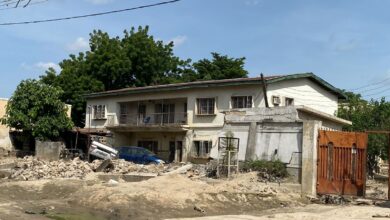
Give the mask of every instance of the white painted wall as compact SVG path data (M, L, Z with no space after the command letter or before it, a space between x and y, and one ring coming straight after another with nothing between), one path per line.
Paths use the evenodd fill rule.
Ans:
M253 107L264 107L265 103L260 83L259 85L250 85L209 88L180 90L175 90L163 92L135 94L124 96L113 96L89 99L87 101L87 105L106 105L106 113L107 117L113 117L116 125L118 123L119 107L119 102L127 102L147 100L172 99L182 99L187 100L187 105L188 123L189 127L222 127L224 123L224 115L220 112L231 109L231 96L253 96ZM325 90L310 80L306 79L292 79L294 80L284 81L268 85L268 97L271 108L272 106L272 96L276 95L281 97L282 102L281 106L285 105L284 101L285 97L294 98L294 105L304 105L323 112L334 115L337 110L337 106L338 100L337 96ZM216 114L213 116L202 116L196 115L196 98L210 98L216 97ZM86 119L86 127L97 128L104 128L107 124L107 120L90 120L90 115L87 110Z
M256 85L245 85L239 86L213 87L198 89L175 90L160 92L154 92L97 98L92 98L87 100L87 105L106 105L106 113L107 117L112 117L115 124L119 124L119 115L120 107L119 103L167 99L180 99L181 102L187 102L187 118L188 116L187 134L183 136L183 146L188 153L192 147L193 141L197 140L204 141L212 141L213 145L210 156L216 158L218 153L218 137L224 137L224 115L222 111L231 110L231 96L252 96L253 104L253 108L266 107L261 84ZM323 89L315 83L307 79L294 79L268 85L268 98L272 108L272 96L276 95L280 96L282 101L281 106L285 106L284 97L294 98L294 105L304 105L323 112L333 115L337 109L337 96ZM255 153L260 157L269 157L278 148L278 158L287 163L294 158L294 152L299 152L301 144L301 132L292 127L293 132L281 132L279 128L275 128L265 131L260 129L258 132L257 143L266 143L267 149L259 145L258 152ZM196 115L196 102L197 98L208 98L215 97L216 101L215 115L209 116L204 116ZM239 159L244 161L248 137L247 127L243 126L236 127L230 129L236 137L240 138L240 144ZM123 145L130 144L135 144L137 140L145 138L140 131L138 135L134 133L116 134L117 144ZM90 115L87 110L86 119L86 127L101 129L106 128L108 120L90 120ZM155 134L163 150L167 148L167 141L159 135ZM172 136L166 135L172 139L178 134ZM151 110L150 106L147 110Z
M224 115L221 111L229 110L231 105L230 100L232 96L242 96L244 95L253 97L253 103L254 107L259 107L264 106L264 101L260 85L249 85L245 86L240 86L222 87L202 89L193 89L152 93L147 93L124 96L116 96L97 98L87 100L87 106L98 105L106 105L106 113L107 117L112 116L115 118L115 123L118 123L119 109L119 103L124 102L129 102L143 100L179 99L183 98L187 100L187 105L188 125L191 127L222 127L224 123ZM196 115L196 102L197 98L210 98L212 97L216 98L216 102L215 115L211 116L204 116ZM90 122L90 115L87 110L86 119L86 127L97 128L104 128L107 124L107 120L93 120L91 116L91 125Z
M272 96L280 96L282 102L280 106L285 106L285 99L286 97L294 99L294 105L303 105L328 114L335 115L338 108L338 97L335 95L327 91L312 81L304 78L305 79L296 79L270 84L267 89L267 93L270 105L273 106L272 101Z

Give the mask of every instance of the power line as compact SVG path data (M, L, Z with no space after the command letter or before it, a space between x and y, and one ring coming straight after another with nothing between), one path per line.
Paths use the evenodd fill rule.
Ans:
M29 6L45 3L49 1L50 0L40 0L42 1L37 1L33 2L33 1L30 3L29 3L28 7ZM4 8L0 8L0 10L5 10L18 9L22 7L19 7L18 8L12 7L2 7ZM25 8L24 6L23 8Z
M153 4L145 5L129 8L116 10L103 12L90 14L84 15L75 16L59 18L41 20L29 21L18 22L14 22L0 23L0 26L20 25L25 24L31 24L49 22L59 21L75 19L104 15L118 13L122 12L135 10L153 7L163 5L175 3L180 1L182 0L173 0L169 1L166 1Z
M351 89L348 90L352 91L355 91L360 90L365 88L370 87L381 84L390 80L390 77L389 77L385 79L374 83L367 84L363 86Z

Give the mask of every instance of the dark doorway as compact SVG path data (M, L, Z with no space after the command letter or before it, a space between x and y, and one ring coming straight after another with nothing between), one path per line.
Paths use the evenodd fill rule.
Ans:
M183 146L182 141L177 141L177 150L179 151L178 153L179 155L178 154L179 159L178 157L178 162L182 162L183 154Z
M176 148L175 143L174 141L170 141L169 144L169 158L168 162L170 162L170 163L174 161L175 160L175 156Z

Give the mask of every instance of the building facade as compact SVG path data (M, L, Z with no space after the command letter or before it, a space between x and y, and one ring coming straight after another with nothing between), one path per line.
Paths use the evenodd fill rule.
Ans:
M227 124L226 115L232 113L246 115L261 112L266 106L265 97L267 96L269 107L278 113L278 109L294 108L296 118L288 123L298 123L304 120L321 120L323 126L332 129L339 130L343 125L351 123L334 117L338 107L338 100L346 98L339 90L312 73L265 77L266 86L266 96L263 91L263 82L261 78L248 78L206 81L122 89L86 95L87 101L86 128L99 131L106 131L113 134L112 146L139 146L147 148L167 161L205 160L211 157L215 158L218 153L218 137L224 136L229 127L239 135L239 121L233 125ZM245 127L246 135L240 137L242 143L239 149L246 149L249 139L248 134L249 128ZM289 129L297 133L302 133L299 126ZM273 113L264 120L272 121L276 114ZM246 159L244 150L242 150L240 160Z

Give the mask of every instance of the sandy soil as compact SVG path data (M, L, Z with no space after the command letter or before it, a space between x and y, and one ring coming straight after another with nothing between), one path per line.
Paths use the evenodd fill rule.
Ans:
M49 180L0 182L0 220L27 219L39 220L50 219L76 220L133 219L183 219L187 218L198 219L301 219L309 220L322 219L372 219L374 214L384 216L390 214L390 203L382 202L369 206L350 206L308 205L308 201L300 197L300 188L298 184L284 183L280 184L258 182L256 173L239 174L233 180L191 179L184 175L159 176L150 180L139 182L121 182L113 184L101 181L92 173L86 180L72 179L63 179ZM367 188L371 195L384 196L385 183L371 182Z
M268 211L269 212L274 212L262 216L244 215L231 215L217 216L197 218L188 218L186 219L199 220L217 220L221 219L228 220L267 220L271 219L286 220L334 220L359 219L378 219L378 217L374 218L373 216L389 216L390 212L389 208L378 207L372 206L337 206L315 205L309 205L304 207L291 209L283 209Z
M67 216L61 219L77 219L68 216L85 216L81 219L162 219L176 217L199 217L207 215L252 213L273 208L303 206L304 202L300 199L298 185L292 184L267 184L258 182L255 173L241 174L232 180L193 180L184 175L177 175L161 176L142 182L122 182L112 185L99 181L93 176L88 177L87 180L65 179L32 181L24 182L5 182L0 184L0 219L46 219L51 216Z

